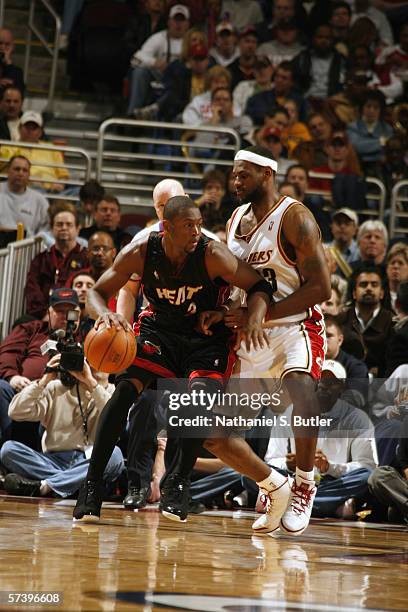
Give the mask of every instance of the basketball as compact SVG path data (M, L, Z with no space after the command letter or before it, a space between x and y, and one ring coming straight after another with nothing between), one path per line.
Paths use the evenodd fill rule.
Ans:
M91 367L98 371L109 373L116 373L126 369L131 365L136 355L137 346L135 337L132 331L125 331L122 327L119 331L114 327L109 327L101 326L97 329L94 328L87 334L84 345L84 350L86 358Z

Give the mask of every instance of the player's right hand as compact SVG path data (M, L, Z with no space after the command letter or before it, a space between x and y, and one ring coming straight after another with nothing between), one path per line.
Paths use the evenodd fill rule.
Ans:
M209 328L213 325L223 320L224 316L224 311L214 310L204 311L199 314L198 321L196 328L198 332L210 336L214 334Z
M111 312L107 312L97 318L94 326L96 330L103 325L108 328L115 327L118 331L122 328L126 331L132 331L132 327L125 317L120 314Z
M235 328L240 328L244 327L247 323L248 319L248 312L247 308L234 308L236 309L231 309L225 313L224 319L226 327L237 329Z

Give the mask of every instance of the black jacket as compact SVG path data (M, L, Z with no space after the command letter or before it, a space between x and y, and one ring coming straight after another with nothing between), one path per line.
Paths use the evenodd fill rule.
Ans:
M406 320L402 325L397 325L387 345L386 358L386 363L385 376L387 377L399 366L408 363L408 316Z

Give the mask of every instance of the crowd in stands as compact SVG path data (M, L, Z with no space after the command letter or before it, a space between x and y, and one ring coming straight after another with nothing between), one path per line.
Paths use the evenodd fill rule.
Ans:
M267 148L278 162L279 193L305 203L319 224L332 277L332 297L321 305L326 320L327 350L320 396L322 414L333 416L331 429L322 431L316 456L316 472L319 485L313 515L352 518L365 506L374 520L408 521L408 238L404 231L390 238L387 230L392 187L408 177L408 10L405 2L358 0L275 1L242 0L102 2L99 22L95 17L95 2L65 2L62 47L69 47L71 68L87 33L112 53L120 83L128 83L122 114L131 118L183 123L187 130L200 126L233 128L244 146L256 143ZM58 357L41 354L40 346L57 330L66 328L66 312L73 307L79 314L76 336L82 341L92 325L86 309L86 294L139 228L123 226L119 198L92 180L78 189L67 188L68 173L61 152L28 147L24 143L43 143L44 118L24 104L25 88L21 71L12 63L13 35L3 28L0 32L0 138L13 143L0 145L1 166L7 176L0 186L0 246L15 240L16 223L23 223L27 237L41 234L45 249L32 260L25 283L26 312L0 344L0 454L3 486L12 494L68 496L74 494L84 476L98 414L113 388L105 376L85 366L68 387L44 367L58 368ZM202 180L202 192L196 199L207 231L226 241L226 223L237 205L232 176L211 165L212 145L230 142L221 134L197 132L194 136L209 164ZM209 455L197 460L192 500L216 506L247 505L263 510L255 485ZM148 432L149 418L143 415L139 441L144 455L133 451L129 471L134 473L132 508L158 499L157 477L163 473L164 441ZM273 427L266 439L247 438L260 457L283 472L293 473L297 454L292 440L274 436ZM380 220L367 186L369 176L381 180L386 189L385 216ZM98 36L119 4L120 14L111 26L121 31L114 49ZM122 450L116 449L105 475L112 482L123 469ZM72 196L74 202L52 201L55 194ZM163 406L154 406L155 421L162 422ZM61 417L64 405L72 414L72 422ZM339 430L348 430L349 436L335 437ZM144 394L147 413L152 401ZM283 413L290 418L290 405Z

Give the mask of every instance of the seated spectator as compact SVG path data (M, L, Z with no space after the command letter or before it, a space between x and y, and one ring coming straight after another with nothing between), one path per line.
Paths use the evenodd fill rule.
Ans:
M345 302L347 294L348 286L347 281L338 274L336 273L337 267L337 260L333 251L332 247L325 245L324 244L323 248L326 261L328 269L330 273L331 287L335 284L339 294L341 294L341 303ZM339 311L343 309L340 307ZM333 294L332 290L331 297Z
M385 260L388 243L388 231L384 224L378 220L369 220L362 223L359 228L357 234L357 242L360 253L359 259L353 262L351 266L354 271L367 264L372 265L381 266L385 277Z
M95 286L96 280L91 274L84 271L80 271L74 275L71 280L71 288L77 293L79 305L81 310L81 320L89 316L87 309L86 301L88 290Z
M312 140L300 143L294 150L291 157L295 159L309 171L313 167L317 167L327 163L327 156L326 147L331 137L333 129L327 117L320 113L312 113L308 118L307 124Z
M103 198L105 194L104 188L95 180L90 180L82 185L79 191L80 206L85 216L85 220L84 227L89 227L93 222L93 216L98 204Z
M360 108L361 118L350 124L347 129L350 140L358 154L362 163L366 175L370 172L376 173L380 168L381 163L384 161L384 148L387 141L393 134L393 128L384 121L385 105L385 98L382 92L373 90L368 92L363 103Z
M19 140L21 144L19 147L7 146L1 146L1 156L7 160L16 155L24 155L31 163L31 182L36 189L40 189L49 193L62 193L63 191L68 195L65 185L62 181L66 181L69 177L69 173L64 164L64 160L63 153L59 151L30 148L24 147L24 143L41 144L48 144L41 140L43 133L43 121L42 117L39 113L32 111L26 111L21 117L19 126L20 136Z
M331 2L331 10L330 17L328 22L332 29L335 49L343 55L347 56L348 50L347 41L351 22L352 12L350 5L346 1L336 0L335 2Z
M344 338L343 331L337 320L336 316L325 315L325 320L327 347L325 358L331 360L338 362L345 368L346 374L346 387L350 392L347 396L353 405L363 409L368 398L369 383L368 370L366 364L361 360L354 357L342 349Z
M356 212L348 208L344 207L335 211L332 216L331 231L333 236L333 240L329 246L335 247L339 252L344 261L350 264L360 259L360 253L358 245L355 239L358 227L358 217Z
M327 159L327 163L319 166L312 167L311 171L316 173L353 176L357 176L353 168L348 165L349 159L348 139L346 133L341 131L334 131L326 146ZM309 182L310 189L328 192L330 195L332 192L332 179L324 178L310 177Z
M362 16L357 19L352 25L349 31L348 40L348 46L350 50L361 44L368 47L375 59L380 54L383 47L381 43L377 28L374 22L369 17Z
M3 439L10 438L11 422L7 415L8 407L11 399L33 381L40 379L44 372L44 368L48 360L47 356L42 354L40 348L49 338L54 331L60 329L66 329L66 318L68 310L78 307L78 297L71 289L61 288L51 292L46 317L42 320L32 320L15 326L11 332L0 344L0 415L3 431Z
M293 62L295 74L295 80L300 86L310 104L315 105L321 104L323 100L343 89L345 79L346 65L346 60L334 47L334 42L332 30L329 25L322 24L316 28L312 38L312 43L310 48L304 50L294 58Z
M385 48L377 59L377 63L380 67L383 66L387 67L391 72L394 75L399 79L406 83L408 80L408 24L406 23L402 25L399 34L399 45L392 45Z
M203 225L211 231L215 225L223 224L224 226L230 215L230 210L224 211L222 208L222 200L225 193L225 176L220 170L210 170L204 174L202 181L202 194L195 202L200 208L203 220Z
M48 202L43 195L28 187L30 181L31 165L30 161L24 156L20 155L16 155L9 160L7 170L7 181L0 183L0 224L3 229L15 231L17 227L17 223L23 223L25 232L27 237L36 235L43 230L47 230L49 226L48 221Z
M355 0L354 7L355 9L352 18L352 24L362 17L368 17L375 25L378 31L380 39L383 45L392 45L394 41L391 27L387 18L383 11L379 10L372 5L373 3L369 0Z
M394 312L396 312L396 304L399 286L403 282L408 281L408 245L401 242L396 242L388 251L386 259L386 272L391 299L391 305Z
M300 191L300 190L296 183L292 183L283 181L285 182L280 183L278 191L281 196L286 196L294 199L299 201Z
M244 114L247 102L250 97L260 92L270 89L272 86L272 82L273 66L267 57L258 55L255 59L253 66L254 78L253 80L244 80L239 82L234 89L233 94L234 107L239 114Z
M386 346L386 370L385 375L389 376L401 365L408 364L408 283L406 279L405 281L399 284L395 305L395 309L397 313L397 318L393 333Z
M343 329L344 335L344 350L359 359L363 359L368 369L375 376L384 376L386 365L386 357L384 348L389 340L393 326L393 314L381 304L384 297L382 270L374 266L367 266L356 273L352 287L352 295L353 303L349 308L338 316L338 320ZM367 353L361 356L361 349L354 341L354 334L360 335Z
M345 124L347 125L355 121L359 118L359 109L362 103L364 102L368 87L368 78L366 72L356 68L355 63L351 63L352 67L348 69L345 82L344 89L328 99L325 108L326 114L331 117L331 124L339 126Z
M250 25L243 28L239 33L239 41L238 43L239 57L229 64L228 68L231 74L232 78L231 88L234 89L240 81L255 79L254 66L257 53L258 37L257 32L255 27Z
M236 29L240 30L246 26L251 25L256 25L262 23L264 18L259 3L255 0L241 0L237 3L235 0L223 0L222 4L221 13L223 15L227 14Z
M248 99L245 113L250 116L254 124L258 126L263 125L265 117L270 115L279 106L283 106L288 99L293 99L297 102L299 110L299 116L303 119L305 112L305 107L303 97L299 90L295 86L294 72L292 64L288 62L284 62L277 67L273 79L273 87L269 90L258 93Z
M213 92L219 88L230 88L231 76L228 70L221 66L214 66L208 70L205 81L205 89L204 93L195 96L185 108L182 115L182 122L188 125L195 126L200 125L210 120L212 115L211 106L212 108L211 97Z
M55 495L62 497L67 497L76 493L86 475L99 416L114 390L114 386L108 383L108 375L93 372L85 360L83 371L69 371L70 376L74 378L74 385L68 384L65 379L60 379L55 371L47 372L38 380L27 385L12 401L9 408L9 416L16 421L39 421L45 430L42 439L42 452L38 452L19 442L9 441L4 444L0 452L0 461L10 473L5 476L5 489L9 494L35 497ZM111 482L118 478L124 468L123 455L116 446L104 473L104 481ZM62 355L58 354L51 358L47 364L48 368L57 368Z
M287 152L282 142L282 132L280 128L273 125L273 120L271 120L270 125L267 125L257 132L256 139L257 144L268 149L278 164L278 170L279 174L285 175L289 167L295 164L293 161L287 159Z
M406 149L403 139L398 136L391 136L387 141L385 147L385 162L381 166L381 172L380 177L386 188L388 199L390 199L390 195L395 184L400 181L408 179L408 166L405 161L404 156Z
M16 141L20 139L20 134L19 127L20 117L22 113L23 97L22 93L19 88L10 86L3 90L0 105L0 139Z
M227 68L239 57L239 51L237 45L237 34L235 29L231 22L223 20L216 27L216 33L214 46L210 50L210 58L218 65Z
M13 86L19 89L24 96L25 87L23 73L21 68L13 64L13 60L12 56L15 48L13 35L10 29L2 28L0 30L0 52L5 56L0 66L0 90L5 90L8 86Z
M144 107L150 103L151 87L152 80L160 81L165 69L171 61L179 58L181 54L183 37L190 25L190 12L187 6L180 4L176 4L170 10L166 30L159 31L148 38L140 49L136 51L131 60L130 93L127 114L131 116L134 110Z
M194 96L203 94L205 86L206 76L209 64L208 50L203 33L198 30L190 29L185 35L183 42L183 47L181 58L170 63L164 72L162 80L164 91L157 101L145 107L134 110L134 117L138 119L152 120L158 118L163 121L175 121L179 115Z
M77 243L79 228L75 210L63 211L54 206L50 210L50 220L51 230L55 240L55 244L45 251L40 252L32 261L28 272L25 290L26 300L26 312L38 319L43 318L47 311L50 290L56 287L65 287L72 272L88 267L88 260L86 248Z
M88 254L89 266L82 271L88 273L97 281L104 272L112 265L117 253L112 235L104 231L97 231L89 238L88 245ZM70 286L72 283L72 276L69 281Z
M350 57L350 64L354 69L355 73L366 77L366 86L370 89L377 89L383 93L386 98L387 103L391 103L403 93L403 82L397 75L392 72L387 64L381 65L375 62L375 58L367 46L359 44L351 50ZM355 116L354 120L358 119Z
M355 519L356 504L365 500L368 492L367 481L370 474L377 464L374 447L374 430L371 422L365 413L342 398L345 387L346 371L340 363L330 360L325 360L322 370L322 378L319 384L318 394L322 417L328 419L328 425L320 427L320 431L315 458L315 470L320 476L311 516L324 517L340 517L346 519ZM272 428L270 441L264 459L266 463L285 472L285 474L294 472L296 467L296 455L293 438L284 438L281 425L278 435L274 435L274 428ZM282 414L290 421L292 405Z
M161 0L146 0L143 4L143 12L137 11L130 20L124 32L124 45L129 61L132 55L140 49L146 40L159 31L165 30L166 26L166 21L164 17L165 7L165 3ZM69 4L68 0L65 4Z
M246 116L238 116L234 113L232 97L231 91L227 88L220 87L211 93L211 118L200 125L211 127L211 126L232 128L238 132L242 137L249 132L252 126L250 118ZM218 133L196 133L195 142L226 144L229 142L229 135L222 136ZM200 156L205 156L205 151L200 149ZM211 151L211 157L217 154L213 151Z
M311 141L311 135L305 123L299 121L299 110L297 102L293 99L289 99L283 104L288 114L288 124L284 130L283 139L284 144L288 151L288 155L291 159L294 150L300 142Z
M265 42L258 48L258 53L266 55L275 66L280 64L285 61L289 62L303 50L303 46L300 41L300 34L298 22L293 18L278 21L275 27L275 39L270 41Z
M120 205L119 201L113 194L105 193L103 199L97 203L94 215L94 223L90 226L80 230L79 235L87 240L97 231L100 230L109 233L112 237L114 241L117 252L130 241L131 237L127 232L120 227L121 216L120 209Z
M346 296L346 291L344 290L344 286L342 282L344 279L335 274L331 274L331 297L320 305L322 312L325 317L330 316L336 317L343 309L345 304Z

